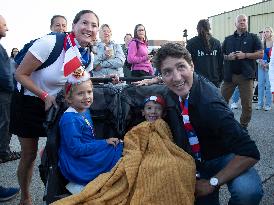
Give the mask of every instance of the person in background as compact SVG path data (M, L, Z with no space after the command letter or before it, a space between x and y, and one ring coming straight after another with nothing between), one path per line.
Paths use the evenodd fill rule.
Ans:
M36 69L44 62L48 59L53 48L56 43L56 35L47 35L34 42L30 48L16 71L15 76L16 80L24 87L23 103L19 109L23 110L22 120L16 122L12 127L16 127L17 130L12 130L19 138L22 152L20 161L17 172L19 184L21 188L21 196L20 205L32 205L31 195L29 191L35 160L37 155L38 143L39 137L44 137L46 135L43 124L46 118L46 112L52 105L56 106L55 97L60 90L61 90L67 79L66 74L68 65L65 60L70 56L67 51L75 50L74 51L79 63L88 71L92 70L92 62L90 59L89 46L93 39L95 39L98 32L99 22L98 16L92 10L81 10L74 18L72 26L72 32L66 36L63 43L64 47L56 61L47 67L35 72ZM70 47L69 43L76 46ZM73 63L73 68L75 67Z
M257 59L262 58L263 54L262 46L260 41L256 34L250 33L247 31L248 27L248 20L246 15L241 14L236 17L235 21L236 31L231 35L225 38L223 43L224 63L224 82L222 85L221 90L222 94L226 101L228 103L236 87L238 86L240 93L242 109L242 113L240 118L240 122L243 127L247 130L252 114L252 107L253 85L253 79L255 78L256 62Z
M274 50L273 52L274 48L274 44L273 46L270 53L269 71L269 78L271 91L272 95L272 100L274 104Z
M65 94L65 98L69 106L62 116L59 123L60 131L59 161L58 163L62 175L69 181L69 185L66 186L71 193L77 193L84 188L84 186L101 174L110 171L112 167L116 165L117 161L121 158L123 150L123 143L117 138L113 137L106 139L99 139L95 137L93 123L89 108L93 102L93 88L89 73L81 69L77 69L78 73L74 72L68 79L64 88Z
M9 132L10 112L10 108L11 98L14 86L13 83L12 73L10 65L10 60L6 51L0 43L0 163L11 160L18 159L17 155L10 151L9 145L11 136ZM11 199L16 196L19 192L19 188L7 187L0 186L0 202L6 201ZM0 14L0 41L4 37L6 37L6 33L8 30L7 24L5 18Z
M50 29L53 32L66 32L67 30L67 21L65 17L61 15L55 15L51 18Z
M1 44L0 51L0 106L0 164L9 161L16 160L20 158L20 152L11 152L9 144L12 136L9 131L10 117L10 110L12 95L14 89L13 76L13 70L11 67L10 58L5 50ZM6 22L3 16L0 15L0 39L6 37L6 33L8 29Z
M134 32L134 36L132 40L129 44L128 51L127 61L132 64L131 69L131 73L133 77L135 77L150 76L154 74L152 65L151 64L151 60L153 56L148 54L148 41L145 28L142 24L137 24L135 27Z
M256 71L256 76L255 81L257 81L257 84L254 90L253 97L253 101L251 102L256 103L258 103L258 68ZM259 34L258 36L259 38L263 43L264 39L264 33L262 29L260 32L259 30ZM258 60L259 60L258 58L257 62L258 64Z
M273 37L272 39L273 33L273 29L270 27L265 27L264 32L264 38L263 42L264 54L263 58L258 60L258 103L256 109L260 110L264 108L265 112L271 110L272 98L271 91L270 91L269 70L269 65L271 52L273 45ZM265 104L264 106L264 102L265 100Z
M19 52L18 48L12 48L11 54L10 57L10 61L12 73L14 77L15 70L16 70L18 66L14 60L14 59L18 53ZM14 85L14 90L18 88L16 86L17 84L17 83L15 79L14 78L13 76Z
M186 47L191 54L195 69L195 72L205 77L217 87L219 87L223 79L223 56L220 41L213 37L210 32L211 28L208 19L203 19L198 22L197 27L198 36L195 37L189 40Z
M18 53L19 52L18 48L12 48L11 55L10 56L10 60L12 72L14 74L15 71L18 66L14 60L14 59Z
M129 33L127 33L124 37L124 44L122 44L122 48L125 56L125 60L123 68L124 70L123 69L125 77L131 77L131 66L133 66L129 63L128 63L127 59L128 53L128 47L129 43L132 39L132 35Z
M119 77L123 77L124 75L123 70L123 66L125 61L125 57L122 49L120 44L116 44L115 42L111 40L112 35L112 31L109 25L107 24L103 24L100 28L99 32L99 36L102 42L98 42L96 51L96 55L94 55L94 68L92 72L92 73L94 77L98 77L114 75L118 75Z
M251 140L249 135L235 118L233 113L229 108L218 88L208 81L194 72L195 69L190 54L185 47L178 43L166 43L158 51L155 58L155 62L156 66L160 71L163 81L169 90L165 98L169 100L169 103L174 102L175 107L170 107L175 113L170 110L166 112L168 116L173 113L172 119L171 130L176 129L180 129L173 134L174 141L178 146L182 146L182 137L188 140L189 145L197 164L197 168L200 174L196 181L196 205L215 205L219 204L219 189L222 185L227 184L231 197L228 204L255 205L259 205L263 195L262 182L257 172L253 167L260 158L260 154L254 141ZM184 134L180 138L177 133Z
M12 48L11 54L10 57L12 59L16 58L15 57L18 53L19 52L18 48Z
M231 103L231 109L238 109L238 105L240 98L240 94L238 86L235 89L231 98L232 102ZM257 87L255 87L253 95L252 100L253 103L257 103L258 101L258 82L256 86ZM259 33L259 37L262 42L264 38L264 36L263 31L260 31ZM255 77L256 76L255 80L258 81L258 68L256 71Z
M273 52L274 48L274 44L271 51L271 53L269 65L269 77L271 88L272 96L272 100L274 104L274 50Z

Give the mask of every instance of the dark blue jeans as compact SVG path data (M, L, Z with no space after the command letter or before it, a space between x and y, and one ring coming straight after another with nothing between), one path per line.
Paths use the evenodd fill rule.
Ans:
M228 189L231 195L228 205L259 205L260 202L263 195L262 183L260 178L257 172L254 168L250 168L239 176L227 183ZM200 169L201 178L208 179L216 174L227 165L230 160L234 158L234 154L230 154L212 160L206 161L203 167L201 171ZM218 190L208 196L197 198L195 205L219 205L219 190Z

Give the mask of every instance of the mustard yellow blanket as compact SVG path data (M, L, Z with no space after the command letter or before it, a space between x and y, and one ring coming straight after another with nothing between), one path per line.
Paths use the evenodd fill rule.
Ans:
M144 122L135 127L127 133L124 139L124 147L123 156L114 168L110 172L102 174L88 184L82 192L78 194L70 196L55 202L53 205L113 205L118 204L122 205L126 204L137 205L194 205L195 177L195 163L191 156L174 144L171 139L172 134L166 122L162 120L158 120L154 123Z

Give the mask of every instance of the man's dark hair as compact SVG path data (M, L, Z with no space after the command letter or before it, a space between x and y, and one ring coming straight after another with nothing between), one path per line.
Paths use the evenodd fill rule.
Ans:
M132 38L132 35L130 33L126 33L124 37L124 41L128 35L129 36Z
M211 31L211 29L208 19L203 19L199 21L197 27L198 37L199 35L202 39L205 46L208 51L211 50L211 46L212 47L209 41L211 37L210 29Z
M191 53L190 55L189 51L182 45L183 44L170 42L163 45L162 46L157 52L155 56L155 62L154 60L155 66L161 73L161 69L162 63L167 57L180 58L184 58L185 61L190 64L192 63Z
M50 26L51 27L52 27L54 23L54 21L55 19L61 17L59 18L63 18L67 23L67 18L66 20L65 16L61 15L54 15L51 19L50 23L51 21Z
M92 11L90 10L81 10L81 11L77 13L73 21L74 25L75 24L80 20L81 16L87 13L89 13L94 14L97 19L98 23L98 28L99 26L99 19L97 15Z

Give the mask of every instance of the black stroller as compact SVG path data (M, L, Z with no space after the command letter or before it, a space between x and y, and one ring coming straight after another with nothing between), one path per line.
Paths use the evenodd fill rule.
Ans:
M59 170L58 165L58 151L60 135L59 134L59 121L63 113L68 107L64 100L64 95L61 93L57 96L56 101L58 105L58 108L53 108L49 111L47 119L45 125L47 132L47 140L45 149L42 156L41 163L39 166L40 176L45 186L45 191L43 199L47 205L51 203L70 194L66 189L65 186L68 182L62 175ZM119 89L113 86L106 84L101 85L94 85L94 102L91 107L91 114L93 117L95 135L99 138L108 138L112 136L120 137L118 120L119 116L120 109L119 94Z
M126 85L123 87L116 87L112 85L94 85L94 101L90 109L91 112L95 130L95 135L103 138L107 138L115 136L121 139L129 129L143 121L144 119L141 113L144 98L149 95L162 95L166 100L167 105L166 110L166 115L165 119L170 125L175 141L182 145L186 143L182 140L183 138L178 130L179 124L172 122L172 116L175 114L173 109L171 109L174 105L168 97L168 89L163 85L155 85L138 87L130 85ZM45 192L43 200L48 204L71 194L66 190L65 186L68 182L62 175L59 170L58 165L59 129L59 120L63 112L66 110L67 106L62 95L57 96L58 109L51 109L46 122L47 133L48 137L45 150L39 168L40 172L40 176L45 185ZM187 146L184 150L188 150Z

